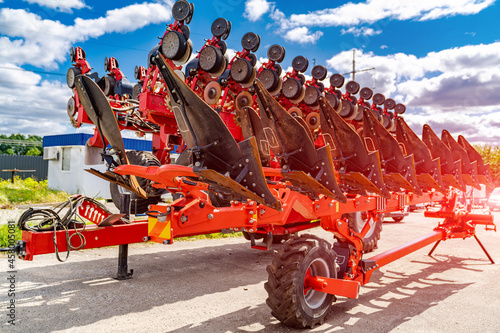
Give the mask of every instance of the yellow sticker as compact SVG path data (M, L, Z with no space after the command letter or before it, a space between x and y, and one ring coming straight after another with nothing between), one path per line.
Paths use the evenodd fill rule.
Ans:
M153 229L157 222L157 219L152 217L148 217L148 234L150 234L152 229Z
M165 226L164 230L160 233L159 237L165 239L170 240L171 236L171 223L172 222L168 221Z

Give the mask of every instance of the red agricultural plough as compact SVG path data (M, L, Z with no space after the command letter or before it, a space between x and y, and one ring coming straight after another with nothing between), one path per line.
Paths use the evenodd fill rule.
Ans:
M265 286L269 296L267 302L274 316L288 326L311 327L324 322L336 295L357 298L360 286L368 283L374 270L427 245L452 238L477 237L474 230L478 224L494 230L493 215L473 214L469 206L458 203L467 187L492 186L488 166L462 135L456 140L445 130L440 139L427 124L420 139L402 117L406 107L353 81L345 83L343 75L333 74L326 88L327 69L321 65L313 66L311 80L304 77L309 61L300 55L292 59L292 72L283 73L280 63L285 60L285 49L279 45L271 45L266 63L258 64L255 54L260 45L260 37L249 31L241 40L242 49L229 59L225 40L231 32L231 23L220 17L211 26L211 35L194 58L189 25L195 7L185 0L178 0L173 7L174 23L169 25L159 44L148 54L147 67L137 66L135 72L136 84L130 83L120 70L117 59L110 57L105 60L106 75L100 78L91 68L81 47L72 48L71 59L74 65L68 72L67 81L74 94L68 103L68 113L74 126L95 124L95 134L87 144L87 161L105 160L108 172L88 171L111 182L114 203L123 209L117 194L123 188L131 193L138 212L147 214L148 219L132 222L103 211L94 226L81 230L75 225L48 231L23 231L23 240L16 249L28 261L38 254L54 252L53 239L58 241L60 251L76 247L71 241L72 234L78 233L84 248L149 241L170 244L178 237L224 231L242 231L254 248L268 249L279 246L268 269L269 279ZM403 210L406 205L429 202L441 203L440 211L426 211L426 216L444 219L430 234L403 246L367 259L365 254L374 249L380 234L382 213ZM153 136L153 153L125 151L121 135L123 129ZM332 244L323 239L297 232L318 226L332 233L336 241ZM126 247L122 246L119 277L127 279ZM160 194L171 192L175 200L171 204L160 203ZM96 204L83 199L90 221ZM171 153L181 154L172 164Z

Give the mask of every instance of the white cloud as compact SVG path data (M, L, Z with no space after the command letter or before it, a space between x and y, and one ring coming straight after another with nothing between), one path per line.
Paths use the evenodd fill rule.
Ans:
M108 11L105 16L94 19L85 20L80 18L75 19L73 26L65 25L58 21L43 19L38 15L23 10L4 8L0 10L0 33L10 37L0 37L0 63L13 62L17 65L29 64L40 67L51 68L57 68L57 63L65 60L70 46L74 43L101 36L106 33L116 32L120 33L133 31L149 24L168 22L171 18L171 4L149 3L142 3Z
M245 4L245 11L243 15L243 16L249 20L249 21L254 22L258 20L265 14L269 11L271 7L271 3L266 0L248 0Z
M270 16L278 27L278 31L282 36L297 28L326 27L339 26L352 27L364 24L375 24L377 31L372 27L370 32L374 34L378 34L382 25L387 24L381 20L388 19L404 21L407 20L416 20L423 21L459 15L469 15L476 14L486 8L494 4L495 0L435 0L431 1L427 0L422 1L406 0L367 0L364 2L354 3L350 2L335 8L327 8L302 14L293 14L287 18L285 14L276 8L271 9ZM348 28L345 33L351 33ZM361 30L359 34L363 34ZM354 28L354 31L359 31Z
M381 44L380 49L386 49L389 47L386 45L382 45Z
M454 136L461 134L472 142L500 142L500 134L498 130L500 109L497 92L500 91L500 42L489 44L470 45L436 52L431 52L422 57L400 53L383 56L378 56L371 52L356 51L356 62L358 68L376 67L376 71L372 71L356 74L356 80L362 86L372 87L374 75L376 91L407 105L408 110L405 118L416 132L420 132L422 124L427 123L438 133L446 127ZM351 70L352 50L339 53L327 61L328 66L335 68L334 72L346 73Z
M87 7L83 1L79 0L22 0L31 4L37 4L43 7L45 7L63 12L71 13L73 9L81 9Z
M0 98L2 106L0 121L0 133L18 133L44 135L74 132L66 112L66 104L72 93L65 84L55 80L42 80L41 76L33 72L22 70L21 66L28 64L38 67L53 69L58 67L58 63L65 61L71 45L107 33L132 31L153 23L163 23L171 20L171 6L173 1L168 0L163 3L148 3L136 4L109 11L102 17L88 20L76 19L73 25L66 25L58 21L46 19L29 11L4 8L0 9L0 69ZM92 131L91 127L87 126L76 131L83 132ZM75 7L76 2L72 1L64 5Z
M370 36L377 35L382 33L382 30L374 30L373 28L363 27L359 28L353 27L351 27L347 29L342 29L341 32L342 35L347 34L352 34L357 37L362 35L363 36Z
M287 40L291 42L295 42L303 44L310 44L310 43L314 44L323 34L323 32L319 31L317 31L313 33L311 33L307 27L298 27L293 29L286 32L283 37Z
M23 70L19 67L11 64L3 64L0 68L0 95L2 98L2 117L0 117L0 133L18 133L44 135L69 132L71 126L66 111L66 105L67 101L71 95L71 90L64 84L58 81L52 81L42 80L41 76L35 73Z
M428 20L451 16L476 14L482 10L494 4L495 0L435 0L431 1L395 0L367 0L366 2L356 3L350 2L339 7L323 9L305 14L292 14L285 24L289 26L351 26L366 23L373 23L388 18L398 20L408 20L412 19L421 20Z

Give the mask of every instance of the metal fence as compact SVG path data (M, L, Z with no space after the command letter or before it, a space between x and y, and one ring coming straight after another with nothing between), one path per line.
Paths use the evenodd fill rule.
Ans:
M1 171L2 170L10 170L14 169L23 170L36 170L33 172L16 172L15 175L23 179L31 177L37 180L46 180L48 173L48 160L43 160L42 156L9 155L0 154L0 178L5 180L12 178L12 172L8 171Z

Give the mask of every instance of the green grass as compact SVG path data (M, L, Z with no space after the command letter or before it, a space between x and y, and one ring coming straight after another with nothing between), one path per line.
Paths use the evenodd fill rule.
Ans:
M8 235L9 237L9 229L7 224L3 224L1 225L0 226L0 247L7 247L9 244ZM17 228L17 225L15 229L16 242L18 241L16 240L21 240L21 230Z
M20 177L16 177L14 183L9 180L4 180L0 179L0 208L5 209L12 208L20 204L30 204L56 202L66 201L69 195L62 191L51 190L47 186L47 181L37 181L31 178L21 179ZM0 224L0 247L4 247L8 246L8 240L9 230L7 224ZM21 239L21 231L16 227L15 231L16 241Z
M175 238L174 242L175 241L190 241L202 239L209 239L230 238L236 238L241 237L244 235L240 232L224 233L220 232L218 233L214 233L202 235Z
M14 183L9 180L0 180L0 208L9 208L16 205L21 204L47 203L50 202L61 202L66 200L69 195L62 191L51 190L47 186L47 180L37 181L31 178L22 179L16 176Z
M0 179L0 208L4 209L13 207L20 204L50 203L55 202L63 202L70 196L66 193L61 191L52 190L47 188L47 181L37 181L31 178L21 179L17 176L13 184L8 180L4 180ZM216 233L187 237L176 238L176 241L191 241L201 239L234 238L242 236L242 232L235 232L231 233ZM4 247L8 246L8 236L9 232L7 224L0 226L0 247ZM16 241L21 239L21 232L16 226ZM93 224L90 222L86 221L86 224Z

